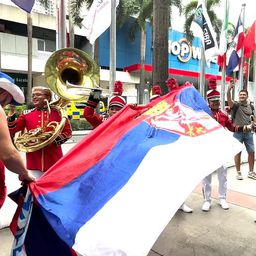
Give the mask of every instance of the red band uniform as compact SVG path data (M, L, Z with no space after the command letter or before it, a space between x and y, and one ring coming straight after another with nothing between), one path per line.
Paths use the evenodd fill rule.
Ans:
M223 112L220 108L220 93L216 90L217 84L216 77L209 78L209 87L212 89L207 92L207 99L214 119L230 131L233 132L238 128L233 125L227 113ZM218 194L219 202L220 206L225 210L229 209L228 203L226 202L227 182L227 169L225 164L216 170L218 178L219 184ZM212 173L203 179L202 184L202 190L204 198L204 202L202 206L202 211L209 211L211 207L211 190Z
M69 122L66 122L64 127L62 131L55 141L49 145L41 149L34 152L26 153L27 168L31 170L35 170L46 171L62 157L63 153L60 145L67 141L72 135L72 131ZM27 113L23 113L15 120L11 120L9 117L8 123L10 134L13 136L16 132L21 131L25 129L29 131L29 130L41 127L47 123L53 121L61 122L61 118L59 114L56 110L52 108L50 115L46 109L42 110L33 109Z
M62 131L61 132L54 142L43 148L33 152L26 153L27 168L31 170L36 170L40 171L45 172L63 156L61 145L65 142L72 136L72 132L70 124L68 120L67 120ZM52 121L61 122L61 117L58 111L52 107L51 108L50 115L45 105L43 108L33 108L35 109L25 111L15 120L13 116L8 118L8 124L10 133L12 136L17 132L26 130L29 131L36 128L41 127ZM39 91L41 89L36 89Z
M87 121L91 124L93 128L95 128L101 124L101 123L121 109L126 105L126 103L125 99L121 96L123 92L123 86L122 82L118 81L116 81L114 85L114 90L113 95L109 100L108 108L108 112L104 115L98 115L96 112L96 108L98 104L100 99L99 93L96 97L97 91L93 91L90 95L88 100L84 109L84 116Z

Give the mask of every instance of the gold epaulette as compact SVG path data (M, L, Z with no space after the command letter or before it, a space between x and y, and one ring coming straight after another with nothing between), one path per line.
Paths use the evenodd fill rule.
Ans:
M27 109L23 110L22 114L26 115L27 114L35 110L35 108L31 108L33 109Z

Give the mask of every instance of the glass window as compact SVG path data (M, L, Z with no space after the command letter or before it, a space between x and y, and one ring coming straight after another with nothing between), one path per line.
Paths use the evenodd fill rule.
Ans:
M45 51L45 41L43 40L38 39L38 50L41 51Z

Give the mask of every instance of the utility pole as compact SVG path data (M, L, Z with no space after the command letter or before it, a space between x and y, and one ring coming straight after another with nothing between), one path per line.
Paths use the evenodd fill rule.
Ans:
M114 83L116 79L116 0L111 0L111 16L110 35L110 68L109 87L109 94L111 95L113 92Z

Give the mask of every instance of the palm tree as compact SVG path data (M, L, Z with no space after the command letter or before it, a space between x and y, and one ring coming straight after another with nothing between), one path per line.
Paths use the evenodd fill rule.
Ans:
M141 66L140 71L140 75L139 98L139 103L142 103L143 95L145 84L145 70L144 72L145 58L146 37L145 28L146 20L152 16L152 0L120 0L117 10L117 26L120 28L128 19L132 15L136 15L136 16L129 32L131 40L135 40L136 31L139 29L141 33L141 47L140 62ZM71 0L71 11L73 15L73 19L76 25L81 26L82 20L80 16L80 11L83 4L86 4L87 8L91 6L93 1L89 0L83 0L77 1ZM95 45L96 47L95 52L98 53L98 41L97 39Z
M221 30L222 25L222 21L218 18L214 9L220 5L221 1L222 0L206 0L206 6L207 12L211 21L213 28L215 31L217 35L217 41L219 41L219 37ZM190 30L191 24L194 18L195 10L197 9L198 1L196 0L192 1L190 1L184 8L185 21L184 26L184 32L189 40L193 40L193 38L194 36L192 31Z
M129 30L131 40L135 40L136 32L138 30L140 30L140 83L138 93L139 91L139 96L138 103L141 104L145 102L143 102L144 96L144 90L150 88L146 88L145 83L145 67L144 69L145 64L146 42L146 27L147 21L151 19L152 21L152 1L150 0L137 0L137 7L139 7L134 9L135 12L137 8L139 13L135 13L136 17L133 21L130 31Z
M165 86L165 82L168 77L168 38L169 28L171 24L170 21L171 11L171 7L176 6L179 10L181 14L182 8L180 0L153 0L153 84L159 84L161 87L163 92L167 92L167 87Z

